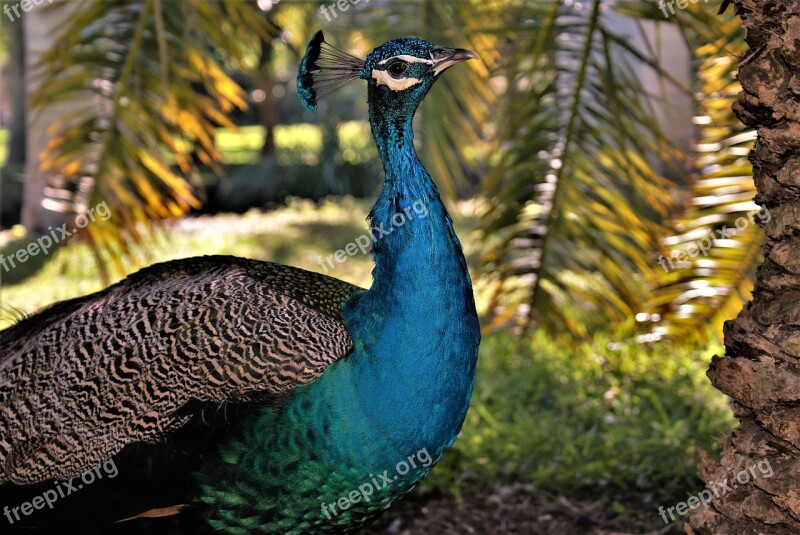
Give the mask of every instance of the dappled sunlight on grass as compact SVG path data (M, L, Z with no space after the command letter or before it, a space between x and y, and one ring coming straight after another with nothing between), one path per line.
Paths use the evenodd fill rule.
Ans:
M7 157L8 143L8 130L3 127L0 131L0 166L5 165Z
M286 165L301 163L308 165L315 165L319 163L319 157L323 147L323 131L319 125L306 123L276 125L275 130L275 139L276 157L279 164ZM215 143L222 153L222 161L226 164L239 164L254 163L260 160L260 152L265 136L264 127L259 125L242 126L237 129L219 128L215 136ZM359 164L371 158L377 158L377 153L374 147L368 123L364 121L344 121L337 127L337 142L339 150L336 157L346 163Z
M333 254L367 231L366 217L372 201L344 197L327 199L319 203L298 199L289 199L286 206L267 212L253 209L244 214L223 214L185 218L176 222L163 231L157 233L133 255L129 273L137 270L134 263L142 267L158 262L201 255L231 255L281 263L323 273L363 287L369 287L372 264L371 254L353 256L327 270L320 264L320 260ZM32 278L22 283L0 288L1 306L0 327L9 326L16 311L31 313L46 305L56 301L84 295L103 288L101 277L86 243L71 243L56 252L50 262ZM476 248L465 242L467 254ZM458 228L458 232L467 236L467 230ZM454 207L457 212L466 203Z

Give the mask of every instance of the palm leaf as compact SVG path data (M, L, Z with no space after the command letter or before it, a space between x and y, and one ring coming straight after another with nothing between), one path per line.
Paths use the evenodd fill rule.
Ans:
M560 2L523 4L512 20L522 21L507 57L508 92L504 97L510 108L503 134L505 142L483 190L490 201L485 222L484 272L494 285L490 311L494 317L493 326L505 325L511 318L529 326L536 322L554 332L584 337L598 327L607 326L633 316L647 294L647 281L653 278L653 265L647 260L663 230L661 226L672 208L670 192L672 185L657 169L656 163L674 160L678 150L665 138L651 108L651 102L632 67L640 59L618 43L626 41L609 27L598 1L581 10L563 6Z
M272 38L261 14L248 3L232 0L217 2L162 0L118 0L89 2L74 14L53 48L45 54L36 72L47 80L31 100L36 108L68 103L79 108L50 127L55 136L41 157L41 169L51 175L53 184L63 211L82 212L105 201L112 215L107 222L88 226L82 231L104 270L107 261L119 271L124 271L123 258L149 231L149 223L175 218L200 205L197 166L184 148L193 146L196 159L209 166L221 158L213 142L216 125L233 126L226 116L234 109L246 106L242 89L226 74L222 64L210 51L215 50L230 62L241 62L245 52L242 40Z
M705 44L696 47L699 80L698 113L695 120L699 137L695 150L695 168L691 176L691 187L671 225L676 231L663 239L660 260L663 267L656 281L653 297L646 309L659 320L649 339L667 336L689 339L709 324L721 335L722 322L734 317L749 298L760 253L763 235L758 225L759 221L768 219L769 215L752 202L755 192L751 167L747 157L755 138L755 132L740 124L730 110L741 88L735 78L738 60L734 54L742 54L746 49L741 28L732 15L714 20L703 20L700 25L690 12L681 18L689 41L705 40Z

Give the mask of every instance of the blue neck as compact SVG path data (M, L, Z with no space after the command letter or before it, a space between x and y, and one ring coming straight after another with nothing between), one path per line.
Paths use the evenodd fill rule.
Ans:
M413 142L412 117L388 118L371 112L370 119L372 129L385 172L383 188L369 215L370 226L376 238L373 248L375 266L372 287L368 293L373 300L383 306L397 298L397 305L421 321L428 317L427 313L438 311L457 301L467 314L476 317L471 282L460 243L453 229L452 222L442 203L436 186L418 158Z
M385 119L371 113L372 130L386 171L383 189L369 216L371 229L381 228L391 233L378 237L373 246L375 265L371 289L350 299L342 310L358 356L351 360L361 403L372 415L373 425L382 428L382 434L404 444L407 449L413 443L437 456L454 440L466 413L472 388L479 338L479 328L469 275L460 244L434 184L414 150L411 119Z
M438 276L436 267L444 259L423 258L425 250L416 246L445 237L441 244L450 256L460 254L460 245L452 230L450 219L443 207L436 186L418 158L413 142L412 118L387 120L371 117L371 124L373 133L384 168L385 178L382 190L369 215L370 228L393 231L374 242L373 248L375 267L373 274L373 291L397 282L403 278L403 254L408 255L405 261L421 269L428 276L419 278L428 284L433 284ZM381 231L373 231L380 237ZM409 291L407 286L401 290ZM396 224L402 221L402 227Z

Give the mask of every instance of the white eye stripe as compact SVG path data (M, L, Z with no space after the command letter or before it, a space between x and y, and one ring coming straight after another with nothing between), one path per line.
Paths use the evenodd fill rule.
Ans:
M410 77L398 79L392 78L387 71L385 71L374 69L372 72L372 76L376 81L378 85L385 85L394 91L402 91L419 83L420 79Z
M383 65L389 61L395 59L401 60L410 63L424 63L430 65L434 64L434 61L420 58L414 56L406 55L397 55L378 62L378 65Z

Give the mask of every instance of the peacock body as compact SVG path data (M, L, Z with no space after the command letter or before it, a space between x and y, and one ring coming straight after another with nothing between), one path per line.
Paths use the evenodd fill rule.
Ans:
M202 257L154 265L99 293L55 305L0 333L0 504L16 504L41 494L60 479L74 477L104 462L114 461L119 475L97 480L52 506L13 522L12 527L96 526L134 517L176 514L183 526L223 533L348 533L366 524L423 478L455 439L466 415L474 379L480 332L469 275L459 242L435 186L414 150L412 120L419 103L444 69L474 55L467 51L440 47L414 37L389 41L361 60L327 45L320 31L311 41L298 76L298 92L311 110L328 87L359 78L367 80L370 124L385 171L384 187L369 216L370 228L392 229L374 243L373 285L366 291L330 277L280 265L230 257ZM410 210L424 207L424 217L410 217Z

